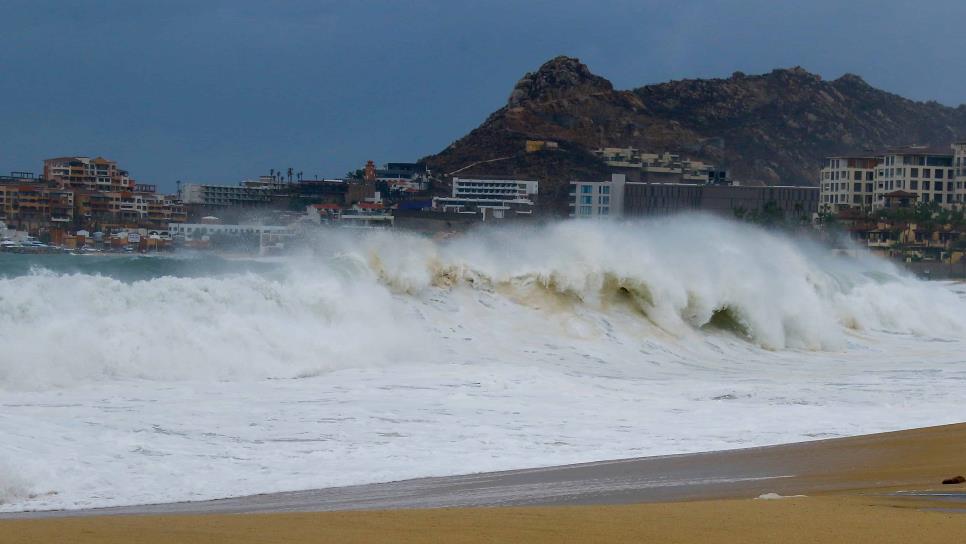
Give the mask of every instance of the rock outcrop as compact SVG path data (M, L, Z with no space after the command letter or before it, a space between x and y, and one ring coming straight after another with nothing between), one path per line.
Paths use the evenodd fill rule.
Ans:
M568 180L606 175L607 168L589 152L599 146L630 146L653 152L670 151L711 162L731 170L734 177L747 183L815 185L823 156L915 143L938 146L966 137L966 106L949 107L933 102L917 102L871 87L859 75L847 74L830 82L801 68L779 69L760 75L733 74L730 78L675 81L628 90L615 90L609 81L596 75L577 59L558 56L519 80L514 87L505 106L489 116L479 127L426 161L437 173L445 174L482 161L489 161L464 170L463 174L486 173L540 177L544 182L540 193L560 208L565 204ZM526 139L552 140L561 144L558 151L523 152Z

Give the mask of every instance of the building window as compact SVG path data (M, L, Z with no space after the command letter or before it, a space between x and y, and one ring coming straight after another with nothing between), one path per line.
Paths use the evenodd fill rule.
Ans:
M593 187L590 185L582 185L581 188L581 193L584 194L591 194L593 191Z
M581 204L592 204L593 198L592 200L592 196L586 195L582 196L581 197Z
M587 216L592 215L592 207L590 206L581 206L579 210L580 214L581 215L585 215Z
M600 193L603 194L609 194L610 192L610 186L606 186L606 185L600 187Z
M598 204L603 205L609 205L609 196L605 195L599 196L598 203Z
M910 181L910 189L913 190L918 190L918 180L914 180L916 179Z
M910 168L910 176L916 178L914 177L918 177L919 169L917 168Z

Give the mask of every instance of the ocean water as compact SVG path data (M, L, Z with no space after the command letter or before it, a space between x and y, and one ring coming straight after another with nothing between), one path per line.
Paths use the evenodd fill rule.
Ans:
M270 260L221 258L202 254L147 256L0 255L0 510L58 509L190 500L586 461L755 446L955 422L966 419L966 290L958 284L917 281L887 262L869 256L835 257L823 248L750 226L704 217L620 225L574 222L522 229L494 229L442 242L400 232L324 233L302 254Z

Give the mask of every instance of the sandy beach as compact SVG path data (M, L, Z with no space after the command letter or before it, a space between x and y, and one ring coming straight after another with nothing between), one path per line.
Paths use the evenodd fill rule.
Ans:
M467 477L479 487L491 488L486 505L508 504L502 507L403 508L408 504L461 504L452 497L479 497L460 477L417 480L407 484L423 490L420 496L401 483L301 493L300 505L267 495L203 503L26 515L0 521L0 543L50 542L237 542L599 542L632 541L691 542L711 540L722 542L952 542L966 533L966 486L941 485L942 479L966 473L966 423L922 429L746 450L619 461ZM661 486L627 487L631 477L614 478L615 473L656 471L694 475L694 481ZM552 491L542 498L520 491L528 480L553 489L552 482L571 482L568 492ZM572 491L577 475L594 484L590 495ZM961 493L960 497L901 496L912 492ZM768 500L755 498L767 493L807 496ZM379 491L389 505L365 503ZM740 478L717 477L740 473L772 475ZM312 512L311 510L364 510Z

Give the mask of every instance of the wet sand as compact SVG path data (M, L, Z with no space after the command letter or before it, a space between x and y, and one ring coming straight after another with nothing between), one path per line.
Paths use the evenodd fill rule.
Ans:
M717 541L832 542L956 542L966 534L966 501L894 496L896 491L966 492L966 485L942 486L944 478L966 473L966 423L910 431L725 452L625 460L560 467L257 496L226 500L76 512L19 514L0 520L0 542L341 542L511 542ZM766 492L807 497L772 500L753 499ZM498 508L470 508L466 506L502 506Z

